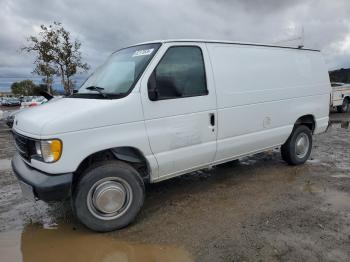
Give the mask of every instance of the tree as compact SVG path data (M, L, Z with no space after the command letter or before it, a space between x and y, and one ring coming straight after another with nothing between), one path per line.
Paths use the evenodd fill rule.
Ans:
M36 55L34 63L35 67L32 73L43 76L42 80L47 89L47 92L52 93L52 87L53 77L56 73L55 65L52 63L54 62L53 58L52 49L53 49L51 39L51 33L48 33L47 28L42 25L41 27L41 31L38 36L30 36L27 40L29 44L28 46L22 48L22 51L30 52L34 52Z
M74 84L71 78L74 75L80 70L86 71L89 69L89 65L87 63L83 63L81 53L80 51L81 43L77 40L72 41L70 37L70 33L64 29L61 23L54 22L54 24L51 28L53 33L53 45L54 49L53 56L54 63L58 66L58 73L61 77L61 81L64 87L66 94L73 94Z
M66 94L73 94L73 85L72 76L81 71L86 71L90 68L87 63L82 62L82 56L80 51L81 43L77 40L72 40L69 32L58 22L55 22L49 26L41 25L41 32L39 33L39 37L31 36L28 40L29 44L30 45L21 49L30 52L35 52L36 56L34 73L44 76L43 82L47 85L48 89L51 87L52 81L52 76L55 74L61 78L61 82L64 88Z
M11 92L16 95L27 96L34 95L37 93L38 87L30 80L22 80L24 81L16 82L12 83L11 88Z
M53 93L52 85L53 81L53 77L56 73L55 69L51 66L49 62L44 63L40 62L38 62L33 72L34 73L38 75L44 76L42 79L43 84L47 92L51 94Z

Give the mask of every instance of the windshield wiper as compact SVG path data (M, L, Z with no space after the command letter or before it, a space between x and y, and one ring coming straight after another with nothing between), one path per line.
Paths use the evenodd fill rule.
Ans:
M87 90L99 92L98 93L105 98L107 98L107 94L103 92L104 88L96 86L90 86L86 88Z

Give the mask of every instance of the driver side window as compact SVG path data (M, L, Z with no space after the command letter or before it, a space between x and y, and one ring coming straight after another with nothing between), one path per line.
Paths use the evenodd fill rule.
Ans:
M202 52L200 48L196 46L178 46L176 47L170 47L162 58L150 77L148 84L149 99L154 100L158 100L180 98L207 95L208 93L206 83L206 79L205 70Z

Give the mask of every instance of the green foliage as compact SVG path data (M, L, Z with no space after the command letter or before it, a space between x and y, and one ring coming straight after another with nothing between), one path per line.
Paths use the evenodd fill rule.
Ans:
M37 86L30 80L22 80L24 81L16 82L12 83L11 88L12 93L15 95L26 96L37 95L37 94L39 90L38 86Z
M89 68L88 64L82 62L82 58L80 50L82 44L77 40L72 40L69 32L58 22L55 22L49 26L41 25L41 30L38 36L29 36L28 41L29 45L22 48L22 51L32 52L36 53L35 66L33 73L43 76L43 83L47 86L48 90L47 91L51 93L51 88L54 74L61 77L61 82L64 88L66 94L70 94L73 92L74 84L71 79L71 77L80 71L87 71Z

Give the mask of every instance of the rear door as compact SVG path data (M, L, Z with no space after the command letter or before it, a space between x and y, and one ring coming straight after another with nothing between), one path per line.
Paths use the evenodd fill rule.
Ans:
M216 96L211 73L207 74L210 67L208 55L205 44L183 43L165 43L151 63L141 82L141 96L144 112L146 128L148 133L151 149L157 160L159 168L159 178L165 178L188 172L213 161L216 151Z

